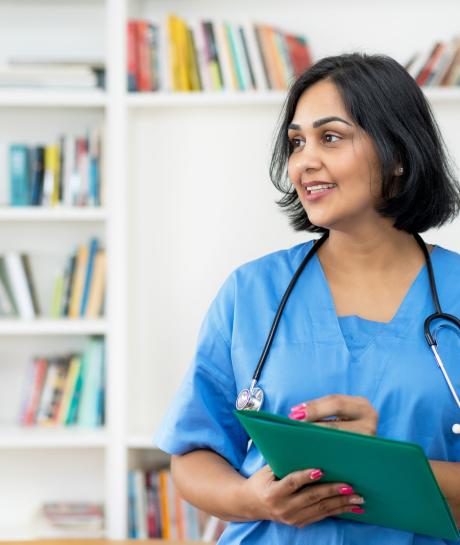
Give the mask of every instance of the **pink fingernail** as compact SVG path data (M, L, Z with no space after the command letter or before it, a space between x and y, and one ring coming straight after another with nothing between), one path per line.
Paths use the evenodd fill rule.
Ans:
M310 473L310 477L312 480L316 480L322 477L324 474L321 470L317 469L315 469Z
M294 412L301 410L306 408L306 404L305 403L301 403L292 407L291 406L291 411Z
M301 410L297 411L295 411L289 414L289 418L297 420L301 420L305 418L306 414L305 411Z
M350 511L356 514L361 514L365 513L365 510L361 508L357 507L353 507Z
M352 487L349 486L339 487L339 493L345 495L353 494L354 492Z

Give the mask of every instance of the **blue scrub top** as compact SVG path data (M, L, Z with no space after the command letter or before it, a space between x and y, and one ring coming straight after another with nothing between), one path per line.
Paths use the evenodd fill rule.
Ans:
M435 362L433 355L424 338L423 325L425 317L434 312L426 266L421 269L390 323L373 322L354 317L337 317L332 296L319 260L316 254L300 276L286 306L259 382L265 393L264 410L286 416L294 404L334 393L366 397L379 413L378 436L419 443L429 459L460 462L460 437L451 431L452 424L460 421L460 413ZM181 454L198 449L211 449L221 455L244 476L249 476L266 464L253 443L247 451L248 437L233 414L237 393L249 385L281 298L295 271L314 242L310 241L286 250L273 253L241 266L228 277L212 303L201 327L195 355L185 378L155 436L155 442L159 448L171 454ZM331 517L301 529L272 521L230 522L218 545L254 544L327 545L375 544L396 545L454 543L409 533ZM460 316L460 255L436 245L431 254L441 305L444 312ZM436 331L441 355L456 389L460 392L460 334L449 325L437 324Z

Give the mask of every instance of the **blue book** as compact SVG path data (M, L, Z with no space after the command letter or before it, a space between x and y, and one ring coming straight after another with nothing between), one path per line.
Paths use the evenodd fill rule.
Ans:
M31 175L31 191L30 204L34 206L40 205L42 197L44 176L44 152L45 150L43 146L37 146L32 148L30 153Z
M83 378L82 391L78 413L77 425L84 427L98 427L98 408L101 384L103 377L104 354L103 353L103 339L91 338L88 349L85 352L85 369Z
M92 238L89 244L89 248L87 266L84 284L81 301L80 310L80 316L83 317L86 315L91 284L93 273L95 257L98 250L98 241L96 238Z
M26 145L14 144L9 147L10 184L10 205L15 206L25 206L29 204L30 200L30 158L29 149Z

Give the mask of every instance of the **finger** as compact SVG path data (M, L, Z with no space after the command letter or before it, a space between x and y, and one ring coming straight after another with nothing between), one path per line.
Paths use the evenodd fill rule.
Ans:
M351 420L347 421L343 420L331 420L325 421L315 422L315 425L326 427L333 429L337 429L357 433L369 435L376 435L376 421L369 419L362 419L360 420Z
M365 511L365 507L363 504L363 499L359 496L351 496L349 497L336 497L323 500L317 504L304 510L293 523L296 527L303 527L328 517L335 516L345 513L363 514Z
M306 487L293 496L293 497L289 502L289 506L292 511L302 511L307 507L315 505L323 501L334 497L345 498L345 502L348 502L350 497L355 497L356 494L352 486L346 483L326 483L322 484L317 484L314 486Z
M285 498L297 492L306 485L312 484L316 482L324 476L323 472L320 469L314 468L292 472L273 484L273 492L275 496Z
M348 419L352 420L370 416L374 417L375 411L367 399L363 397L343 395L339 394L333 394L307 402L303 410L306 414L306 420L314 422L330 417L335 416L344 419Z

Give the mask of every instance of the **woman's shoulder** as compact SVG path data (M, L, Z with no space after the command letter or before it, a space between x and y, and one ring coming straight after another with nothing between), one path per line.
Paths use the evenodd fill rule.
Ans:
M450 271L460 273L460 253L442 246L438 245L434 245L432 255L432 261L435 255L433 252L436 252L437 262L438 267L446 269L446 273Z
M235 269L234 273L239 280L255 278L260 279L266 277L275 277L279 278L279 275L285 273L291 276L300 264L307 251L308 251L315 240L303 242L290 247L269 253L244 263Z

